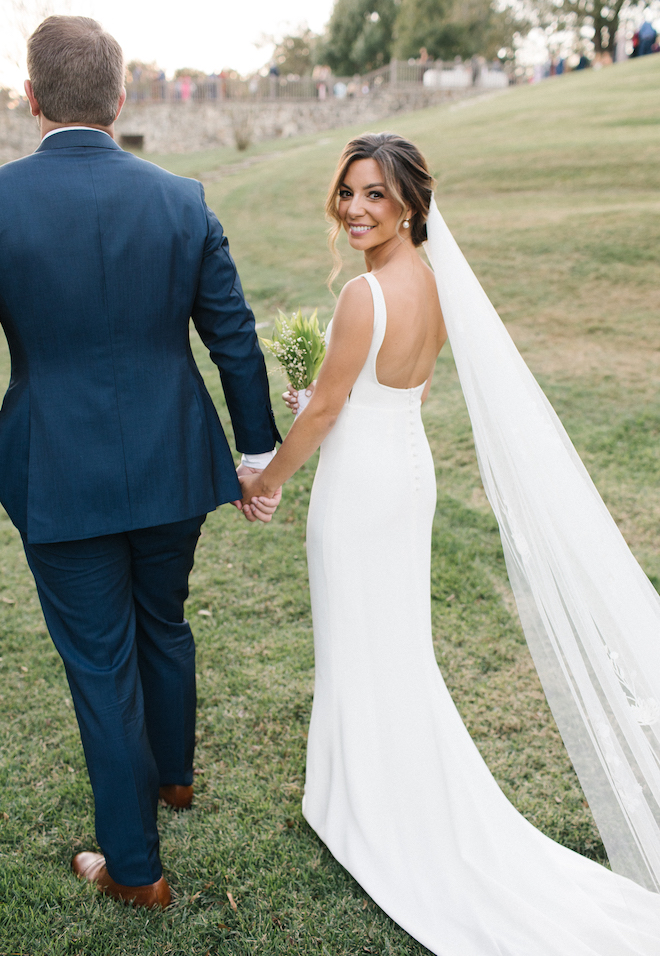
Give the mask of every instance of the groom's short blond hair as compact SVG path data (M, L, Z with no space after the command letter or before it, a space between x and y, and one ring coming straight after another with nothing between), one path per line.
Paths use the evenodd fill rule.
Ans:
M43 21L28 40L27 49L28 71L35 97L43 114L48 120L58 123L78 123L110 127L115 119L124 82L124 66L122 48L95 20L76 16L50 16Z

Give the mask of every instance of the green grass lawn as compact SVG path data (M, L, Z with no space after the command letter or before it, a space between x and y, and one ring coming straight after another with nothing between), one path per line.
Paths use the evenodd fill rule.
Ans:
M210 516L200 543L188 608L198 642L199 711L195 807L187 814L161 810L162 855L176 904L164 913L136 912L101 897L66 871L73 852L94 846L91 793L63 670L45 629L18 536L3 513L0 517L0 708L4 729L0 767L0 954L230 956L413 954L426 952L383 914L334 860L301 818L305 741L313 689L313 654L304 544L305 515L315 462L311 462L290 482L275 523L250 527L228 506ZM517 343L562 418L630 545L653 581L660 586L659 494L660 234L660 57L649 57L600 71L578 73L473 101L396 117L373 128L394 130L415 140L430 158L442 212ZM471 433L449 349L441 359L424 416L437 467L439 500L435 523L432 589L437 659L470 731L507 796L542 831L585 854L604 861L604 850L541 691L514 611L495 524L480 486ZM330 265L321 206L339 150L355 129L260 145L241 154L220 150L184 156L150 157L175 172L199 177L226 230L258 322L270 323L277 309L318 308L322 319L330 318L333 300L324 283ZM224 415L217 374L196 338L193 344L207 383ZM273 372L273 393L281 426L289 424L280 401L283 380ZM363 271L360 259L345 246L345 278ZM0 385L8 378L8 357L1 351Z

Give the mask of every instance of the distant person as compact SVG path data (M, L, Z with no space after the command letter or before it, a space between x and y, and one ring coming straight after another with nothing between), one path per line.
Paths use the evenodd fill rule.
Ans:
M626 48L627 41L625 28L620 26L616 34L614 50L614 61L618 63L625 61L627 59Z
M271 98L277 97L279 90L279 81L280 71L276 61L271 61L268 74L269 82L269 93Z
M219 75L214 70L212 73L208 74L201 88L203 97L210 100L214 100L218 98L218 93Z
M192 79L188 74L180 78L180 99L184 102L190 101L192 93L195 87L193 83Z
M591 67L591 62L587 56L583 53L580 57L579 61L575 68L575 71L586 69Z
M220 370L238 448L246 454L270 453L278 437L270 406L267 374L253 322L221 225L206 205L200 182L175 176L122 150L114 140L114 124L125 101L123 55L118 43L91 18L54 16L43 21L28 41L26 90L32 114L38 119L43 140L34 154L0 167L0 319L12 353L11 383L0 412L0 501L21 535L48 629L66 667L94 797L97 839L102 852L78 852L72 863L75 873L114 898L144 906L167 906L171 895L160 862L157 811L159 797L178 809L191 805L196 700L194 639L183 612L196 545L207 513L223 503L241 499L240 486L220 420L189 349L190 316Z
M646 19L640 27L638 32L639 42L638 56L650 55L653 51L653 47L657 38L657 33L652 24Z
M329 82L331 74L330 68L325 65L321 65L317 64L313 69L312 74L312 80L314 80L316 84L317 96L320 101L324 101L327 99L329 87Z
M639 42L640 44L639 35L639 31L636 31L632 37L632 51L629 58L636 58L639 54Z

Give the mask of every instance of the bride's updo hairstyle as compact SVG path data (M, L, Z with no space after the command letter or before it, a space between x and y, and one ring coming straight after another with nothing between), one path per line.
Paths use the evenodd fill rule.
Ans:
M343 150L327 196L325 209L326 217L331 224L328 241L333 258L334 267L327 282L330 286L341 269L342 259L335 245L343 225L338 210L340 188L352 163L362 159L374 159L380 166L385 184L390 194L402 207L397 229L401 226L407 209L411 210L409 234L414 246L420 246L427 238L426 221L433 192L434 180L429 171L425 158L413 143L394 133L385 132L381 133L366 133L350 141Z

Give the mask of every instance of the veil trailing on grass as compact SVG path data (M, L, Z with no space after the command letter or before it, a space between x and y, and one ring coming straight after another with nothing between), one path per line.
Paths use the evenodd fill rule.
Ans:
M427 254L435 272L440 301L473 430L477 456L485 491L498 521L508 573L529 647L551 708L599 828L613 869L650 889L660 891L660 598L625 543L557 416L532 375L451 234L433 200L428 220Z

